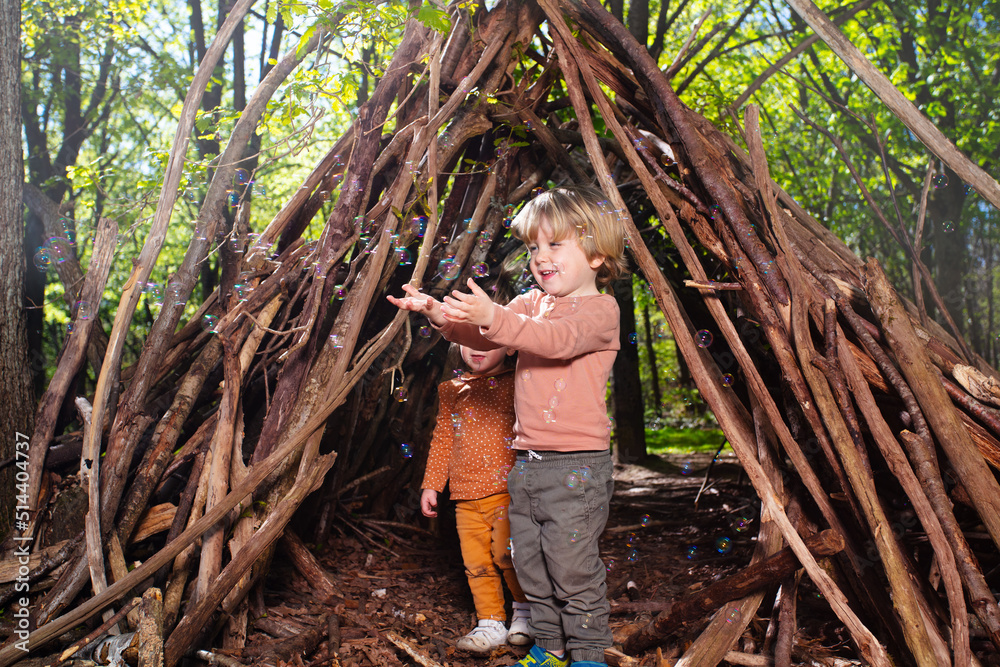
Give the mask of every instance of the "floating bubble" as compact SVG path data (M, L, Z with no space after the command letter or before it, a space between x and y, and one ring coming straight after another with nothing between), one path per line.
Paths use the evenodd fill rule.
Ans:
M726 618L727 623L739 623L741 620L741 612L739 608L733 608L730 609L727 613Z
M670 336L670 330L667 324L663 323L658 325L655 329L655 335L659 338L666 338Z
M162 286L157 283L151 282L146 284L144 291L149 297L150 301L155 305L158 306L162 305L163 299L163 291Z
M949 233L954 232L956 228L952 221L947 221L943 223L943 228L944 232Z
M252 193L257 196L264 198L266 198L266 188L263 184L255 183L252 187Z
M556 417L553 410L543 410L542 413L543 418L546 423L552 423L556 421Z
M532 190L531 194L532 198L538 197L539 196L545 192L545 189L541 187L537 187Z
M558 407L559 403L559 400L557 396L551 396L548 402L549 407L554 409L554 408Z
M626 545L630 547L634 547L638 546L639 538L637 534L633 533L629 533L629 534L626 538Z
M534 125L532 121L527 119L524 123L525 131L530 132L534 130Z
M499 384L496 378L492 377L488 378L488 385L490 389L495 389Z
M617 563L614 558L609 558L606 563L606 571L610 573L615 569Z
M233 185L240 186L248 184L250 181L250 175L249 171L243 168L239 168L235 170L233 178Z
M639 557L637 549L631 549L626 552L625 558L628 562L633 563L637 561Z
M418 335L422 338L427 339L432 335L432 331L430 327L425 325L418 328Z
M242 280L234 284L234 293L239 301L246 301L252 292L253 288L252 284L248 281Z
M348 293L347 289L343 284L339 284L334 287L333 291L333 295L335 299L339 301L343 301L346 297Z
M705 348L711 345L713 341L713 336L711 332L703 329L697 332L695 337L698 347Z
M176 306L182 306L185 304L183 291L184 293L183 285L178 282L172 282L168 285L167 292L167 296L172 304Z
M942 173L933 177L932 181L935 188L942 188L947 186L949 181L947 174Z
M201 327L207 332L212 333L216 333L219 319L217 316L210 314L205 314L201 320Z
M579 538L579 531L577 530L572 530L569 535L569 540L572 544L573 543L577 542Z
M636 344L637 340L637 334L634 332L628 335L628 339L629 343L634 344Z
M339 349L344 347L343 339L341 335L333 333L330 333L329 339L331 346L335 349Z
M721 208L717 205L713 205L709 207L710 215L710 219L714 220L721 219Z
M554 388L559 392L563 391L566 387L566 381L562 378L557 378L554 383Z
M72 251L66 239L59 237L50 237L46 244L48 248L50 260L58 264L63 264L72 255Z
M651 518L649 514L643 514L640 519L640 525L644 527L648 527L651 522Z
M399 387L393 391L393 396L397 402L406 402L408 397L408 390L404 387Z
M531 371L526 369L521 374L521 376L522 380L526 382L530 380L531 376Z
M698 547L695 545L690 545L687 550L687 559L692 560L698 557Z
M690 461L685 461L681 467L681 475L687 475L693 472L693 463Z
M40 272L47 272L52 263L50 251L46 248L42 247L37 250L33 258L33 262L36 269Z
M453 280L458 277L461 272L461 267L459 263L455 261L453 255L440 260L438 267L438 272L441 277L446 280Z
M974 191L973 190L973 186L971 184L965 183L963 186L964 194L968 195L969 194Z
M411 445L403 442L400 446L400 453L403 458L408 459L412 458L413 454Z
M664 153L660 155L659 160L663 166L669 166L674 164L674 160L669 154Z
M226 192L226 196L225 200L227 205L231 208L233 208L239 205L239 195L235 190L230 190Z
M722 387L733 387L733 373L722 373Z
M721 554L727 554L731 552L733 547L732 540L728 537L723 536L715 539L715 547L717 552Z
M733 528L736 532L741 533L749 529L752 523L752 519L745 517L739 517L733 524Z
M510 229L511 226L513 222L513 217L508 216L503 219L503 225L505 229Z
M229 251L235 255L239 255L243 253L243 239L237 236L234 236L229 238Z
M410 252L405 248L398 248L395 254L398 265L402 266L406 266L412 264Z
M473 270L474 275L479 278L483 278L489 276L490 271L488 265L482 262L474 265Z
M93 313L90 303L84 300L81 300L76 302L75 306L76 318L77 319L82 321L90 319Z
M422 238L426 229L428 220L426 216L414 216L410 221L410 230L413 235L419 238Z

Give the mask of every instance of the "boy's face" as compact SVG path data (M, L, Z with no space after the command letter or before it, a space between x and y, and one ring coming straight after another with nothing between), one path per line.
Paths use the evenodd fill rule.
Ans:
M548 222L544 221L539 225L537 238L527 243L530 259L529 265L532 273L541 288L548 294L559 297L574 296L583 296L599 294L596 284L598 270L605 258L599 257L588 259L576 236L569 236L558 241L554 240L551 227Z
M488 375L498 371L502 367L507 351L506 347L483 351L474 350L465 346L460 346L461 357L473 375Z

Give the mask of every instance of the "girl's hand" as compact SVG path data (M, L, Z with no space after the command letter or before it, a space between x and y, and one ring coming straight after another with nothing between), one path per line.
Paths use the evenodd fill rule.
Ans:
M420 313L426 316L431 323L439 327L444 325L447 321L442 311L442 304L430 296L423 294L416 288L409 284L403 284L402 289L408 295L402 298L398 298L387 294L387 300L394 305L402 310L406 310Z
M432 489L423 489L421 495L420 503L422 514L428 517L437 517L437 500L438 492Z
M490 327L493 321L495 304L487 293L483 290L470 278L468 284L472 294L462 293L454 290L451 296L445 296L442 311L445 320L461 323L466 323L485 328Z

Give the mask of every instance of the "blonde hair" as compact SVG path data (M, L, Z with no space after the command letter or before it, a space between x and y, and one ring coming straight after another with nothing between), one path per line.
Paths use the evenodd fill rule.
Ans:
M535 240L542 224L547 223L551 229L553 240L560 241L570 238L575 238L589 261L599 257L604 260L598 270L596 282L601 289L627 272L625 249L624 229L618 213L599 191L584 187L562 187L543 192L525 205L511 223L511 234L526 244Z

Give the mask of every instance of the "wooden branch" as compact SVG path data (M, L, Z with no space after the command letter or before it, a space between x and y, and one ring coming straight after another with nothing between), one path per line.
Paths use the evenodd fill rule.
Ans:
M900 364L900 369L918 400L937 439L947 454L956 474L969 491L975 505L995 544L1000 545L1000 487L960 420L949 396L938 380L925 351L925 346L916 335L907 315L903 310L880 266L872 259L866 264L865 289L874 310L881 322L885 337Z
M140 609L140 620L136 632L139 641L138 650L138 667L162 667L163 663L163 600L160 590L156 588L149 588L142 594Z
M800 567L799 562L790 548L786 547L774 554L748 566L735 574L715 582L703 589L673 602L668 610L661 613L644 627L634 632L623 641L623 652L634 655L661 643L682 625L703 618L706 613L720 608L725 613L724 604L737 600L787 577ZM815 558L823 558L831 556L843 550L844 546L843 536L832 530L827 530L804 539L804 543Z
M117 223L111 218L101 218L98 223L90 263L80 291L80 303L87 304L89 315L77 309L73 322L73 334L67 337L58 365L45 393L39 401L34 421L35 427L29 444L28 481L28 506L33 511L37 509L37 498L47 451L55 430L58 415L70 385L80 369L98 320L98 306L108 278L113 260L117 237ZM31 534L34 530L30 528L23 534Z

